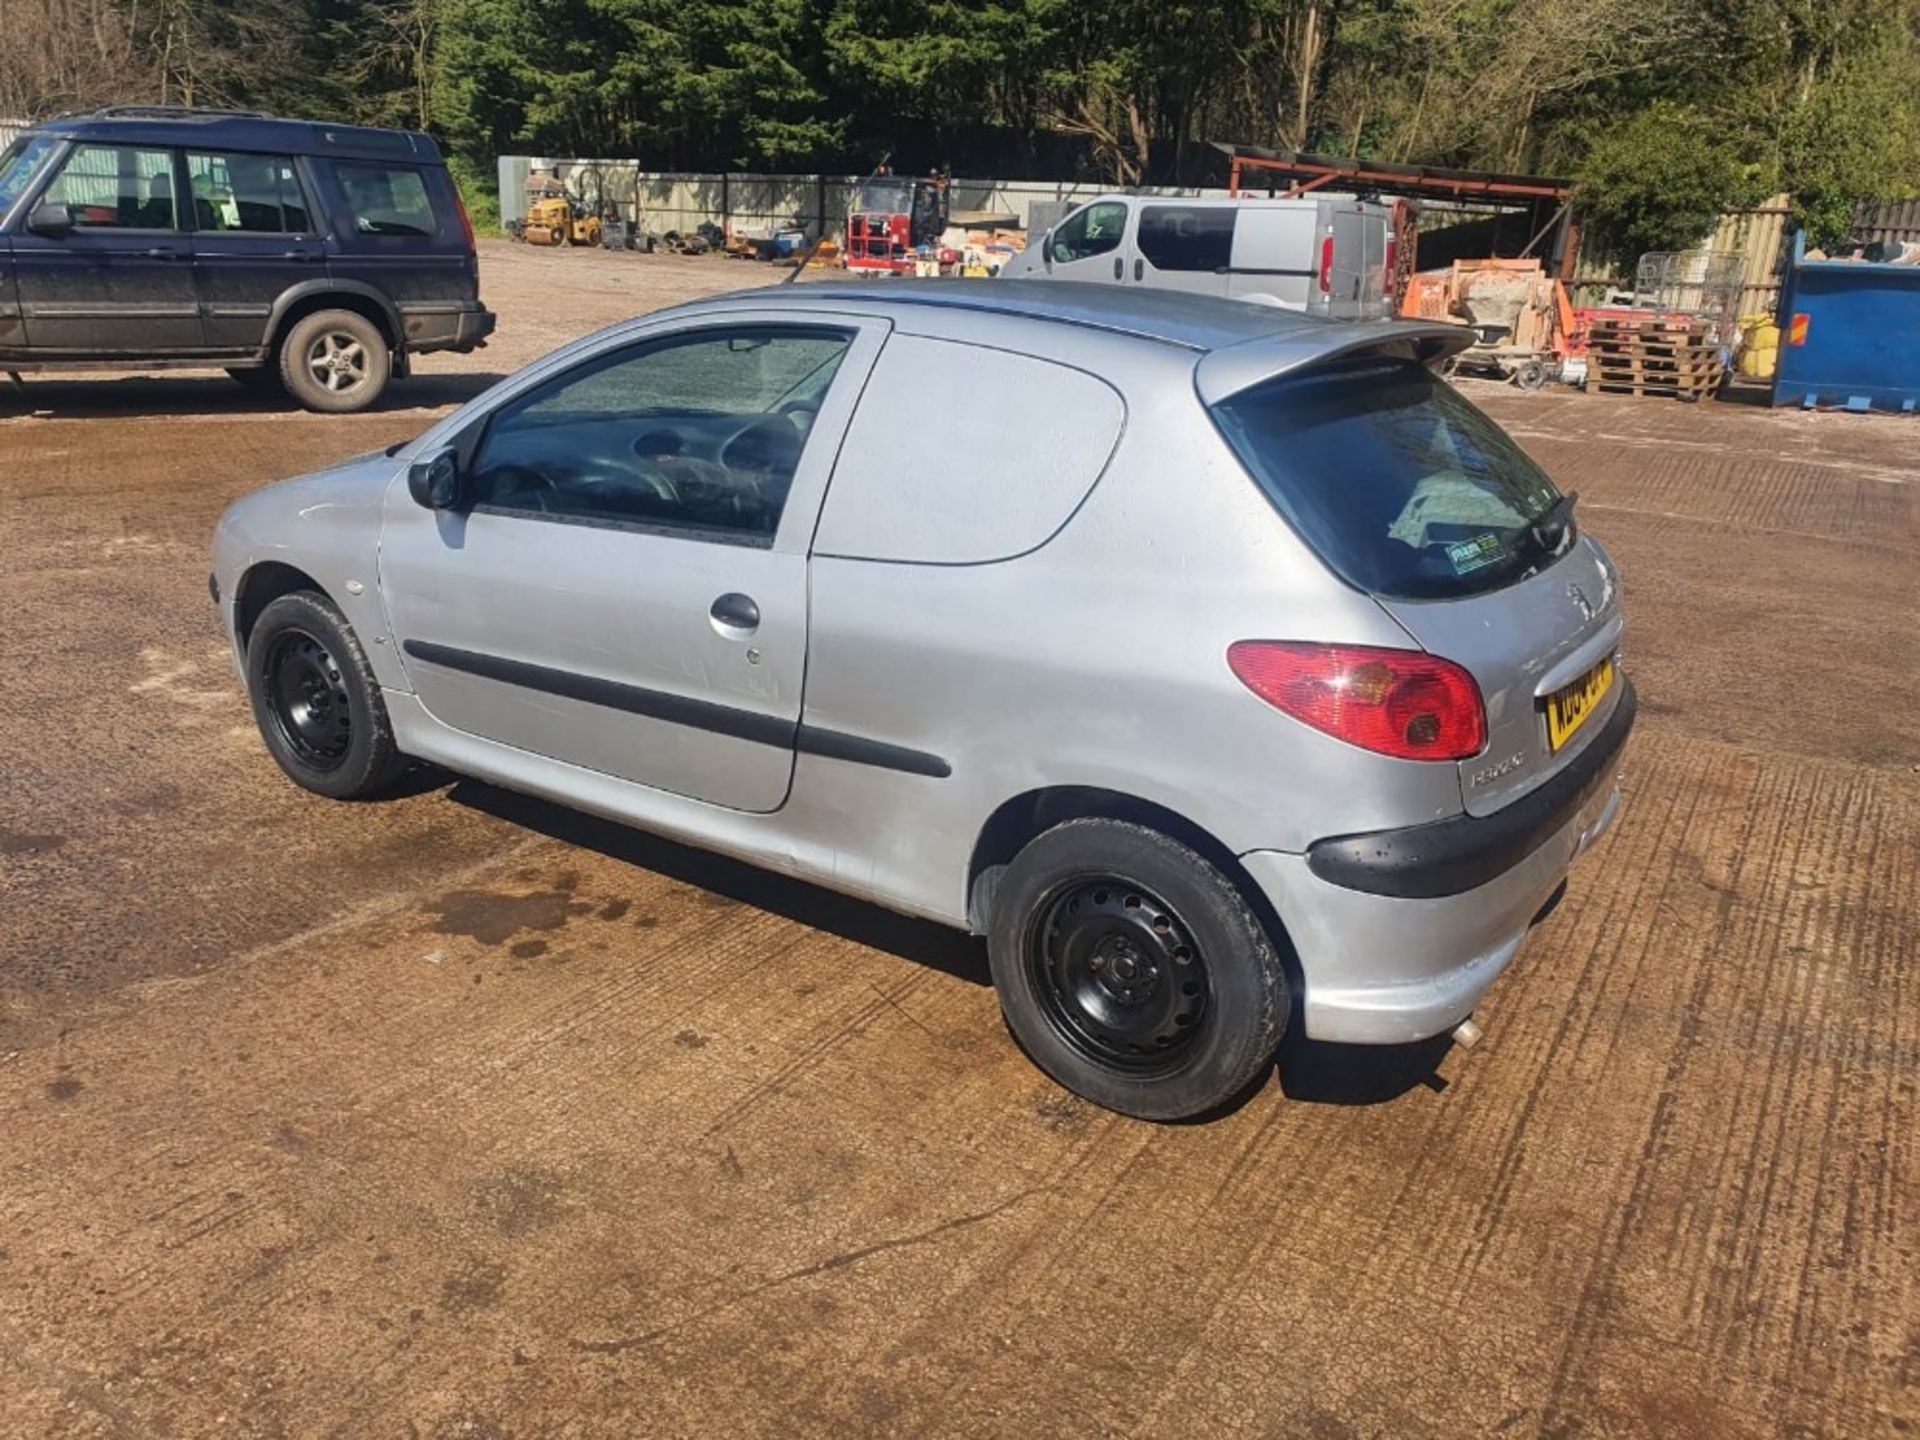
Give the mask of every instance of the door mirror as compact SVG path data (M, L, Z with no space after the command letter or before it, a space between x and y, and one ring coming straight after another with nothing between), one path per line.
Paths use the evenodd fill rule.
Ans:
M456 510L465 508L465 489L456 451L452 446L435 451L410 465L408 473L409 491L415 502L426 508L438 510Z
M29 215L26 228L30 233L49 238L65 238L75 227L69 207L64 204L43 204L36 207Z

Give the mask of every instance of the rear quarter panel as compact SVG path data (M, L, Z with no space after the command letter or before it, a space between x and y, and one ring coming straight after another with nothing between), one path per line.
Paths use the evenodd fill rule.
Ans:
M328 272L332 277L367 284L387 297L405 318L446 313L472 304L478 299L477 264L466 247L453 186L445 166L380 160L336 160L327 156L306 161L329 218ZM437 228L433 236L363 235L337 171L341 165L390 166L418 171L431 203Z
M1039 549L995 563L944 565L814 556L806 722L938 754L953 767L949 779L899 777L802 755L795 777L796 819L841 833L834 848L858 872L841 878L925 912L964 915L963 887L972 845L986 819L1003 801L1037 787L1101 786L1171 808L1232 849L1300 850L1319 836L1457 815L1461 795L1454 767L1387 760L1351 748L1285 717L1248 692L1226 667L1226 646L1242 638L1295 638L1405 646L1408 638L1373 601L1335 582L1265 501L1211 425L1192 390L1192 352L1089 334L1071 337L1072 357L1119 385L1128 405L1125 432L1099 480L1069 522ZM926 395L926 406L954 403L952 396ZM1063 327L1050 327L1058 359Z

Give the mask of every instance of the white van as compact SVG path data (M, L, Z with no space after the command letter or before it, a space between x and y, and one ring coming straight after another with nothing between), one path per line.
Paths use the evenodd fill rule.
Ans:
M1056 279L1143 286L1244 299L1335 318L1389 318L1392 313L1393 214L1389 207L1348 197L1213 199L1104 195L1069 213L998 272L1005 278Z

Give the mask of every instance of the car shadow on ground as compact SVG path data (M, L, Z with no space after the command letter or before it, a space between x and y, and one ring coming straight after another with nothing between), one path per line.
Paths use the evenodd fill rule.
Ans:
M905 917L864 901L545 801L423 767L408 779L406 793L420 793L451 781L446 795L454 802L506 822L737 901L979 986L992 986L984 941L936 923ZM1420 1088L1439 1094L1447 1085L1436 1069L1453 1044L1446 1034L1408 1045L1368 1046L1311 1041L1300 1033L1297 1007L1292 1027L1276 1058L1279 1089L1293 1103L1347 1106L1384 1105ZM1270 1069L1240 1097L1199 1119L1218 1119L1248 1103L1275 1078Z
M6 379L4 365L0 365L0 420L27 417L61 419L131 418L221 418L248 415L302 417L309 413L284 396L256 394L225 375L65 376L25 375L18 387ZM360 415L398 414L418 410L440 410L463 404L506 377L500 372L464 372L420 375L393 382L382 397Z
M984 941L935 923L907 917L800 879L771 872L538 799L512 793L463 777L446 792L451 801L523 828L769 912L976 985L991 985Z
M1297 1024L1276 1058L1280 1086L1289 1101L1344 1106L1387 1104L1420 1087L1439 1094L1449 1083L1437 1073L1437 1066L1453 1047L1451 1037L1445 1034L1410 1044L1380 1046L1340 1044L1310 1040L1298 1033Z

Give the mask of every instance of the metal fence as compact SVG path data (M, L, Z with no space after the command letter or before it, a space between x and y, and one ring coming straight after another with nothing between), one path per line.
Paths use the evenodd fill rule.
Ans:
M526 180L534 170L552 173L589 204L603 197L618 207L623 218L634 219L636 202L648 228L656 233L692 231L707 222L743 235L765 235L791 227L805 230L810 237L842 229L854 191L865 177L850 175L662 172L642 170L631 162L556 157L502 156L497 163L502 220L524 219ZM1025 228L1034 205L1073 204L1116 188L1093 183L954 178L949 182L952 211L1008 216ZM1182 197L1227 197L1225 188L1144 187L1136 193Z

